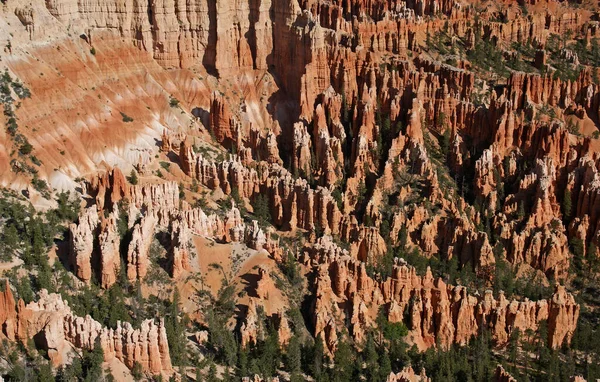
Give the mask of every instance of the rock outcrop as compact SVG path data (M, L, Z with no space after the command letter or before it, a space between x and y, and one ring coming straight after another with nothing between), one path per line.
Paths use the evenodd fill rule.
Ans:
M328 189L321 187L313 190L306 180L300 178L294 179L290 173L277 164L265 165L260 169L262 174L260 178L256 170L245 167L237 157L218 163L209 160L200 155L196 159L194 167L199 181L208 188L215 189L220 188L225 194L229 194L235 189L242 198L253 199L259 194L266 195L269 199L272 217L276 226L286 229L292 229L300 228L312 230L317 226L328 232L336 233L340 231L341 215L336 202Z
M149 265L149 252L154 236L154 231L156 224L156 220L151 216L144 216L139 223L138 223L133 227L131 241L127 253L127 277L130 282L143 279L147 273Z
M11 340L14 340L16 335L18 322L17 319L16 303L8 282L6 279L4 290L0 295L0 327L4 336Z
M422 369L420 374L417 375L414 371L411 366L403 368L399 373L392 373L387 377L386 382L431 382L431 379L427 377L424 369Z
M113 212L108 218L102 221L100 232L98 239L99 243L100 275L99 280L101 287L106 289L113 285L116 282L119 275L121 265L120 248L120 240L117 225L118 216Z
M7 288L0 298L0 302L6 309L0 319L4 334L9 338L16 338L24 343L32 338L36 338L36 344L46 350L50 359L54 365L60 365L68 360L63 357L70 348L85 349L93 349L98 340L103 350L106 362L116 357L130 369L138 362L144 371L153 374L172 373L172 369L165 327L162 321L157 324L152 320L145 320L139 329L134 329L131 324L118 322L116 329L106 328L89 316L83 317L75 316L66 302L57 294L49 294L44 289L40 293L39 300L25 305L21 299L16 305L8 284Z
M240 342L242 347L246 347L253 344L257 343L260 328L260 324L258 321L258 315L255 300L250 298L245 318L245 322L243 322L240 328L241 340Z
M134 329L130 323L118 322L115 329L104 328L89 316L84 318L66 315L64 319L64 339L79 348L91 349L98 339L104 352L104 356L106 361L116 358L123 362L128 368L133 368L136 363L140 364L143 370L152 374L168 373L172 369L165 326L162 320L157 324L152 320L143 320L140 329Z
M515 382L518 381L514 378L504 369L502 365L498 365L495 372L494 377L494 381L497 382Z
M454 343L465 344L484 327L489 330L496 344L501 345L508 341L511 331L518 327L521 331L538 329L539 322L545 320L549 323L548 344L554 348L570 341L579 313L579 308L572 296L559 286L550 300L530 301L508 301L502 293L496 300L489 291L480 297L468 295L466 287L446 285L441 279L434 279L430 271L422 276L416 275L415 269L400 261L395 264L391 278L383 282L377 282L367 275L364 263L354 260L346 255L330 255L321 257L322 262L318 267L313 315L316 336L323 336L330 350L335 350L335 341L327 340L327 328L332 324L338 326L350 321L349 333L360 344L364 339L364 332L374 325L378 306L385 306L390 322L404 321L404 311L410 318L408 324L410 340L422 350L438 344L445 349ZM338 306L347 306L346 310L340 310Z
M92 255L94 251L94 241L97 234L97 229L100 223L98 213L95 206L86 209L79 215L79 224L70 224L70 259L71 265L76 276L85 282L89 282L92 277Z
M254 377L244 377L242 378L242 382L278 382L280 381L278 377L269 378L265 379L261 378L260 376L255 374Z
M256 289L256 294L259 299L268 299L269 290L275 290L275 284L271 277L270 278L269 271L265 267L259 266L258 271L258 279Z
M182 222L178 220L174 220L172 223L171 232L171 252L169 258L171 263L170 266L170 273L173 278L179 278L183 273L192 269L192 263L191 263L193 254L191 250L191 233L188 227Z

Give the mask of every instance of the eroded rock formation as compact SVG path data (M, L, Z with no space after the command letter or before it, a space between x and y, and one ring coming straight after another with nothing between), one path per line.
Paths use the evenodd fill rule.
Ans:
M499 382L516 382L517 380L510 375L502 366L503 365L498 365L496 369L494 377L494 381Z
M156 224L156 220L151 216L144 216L139 223L134 226L132 232L132 236L127 253L127 279L132 282L143 279L147 273L149 265L149 251L154 235L154 231Z
M408 366L403 369L398 373L392 373L387 377L386 382L431 382L431 379L427 377L424 369L422 369L420 374L417 375L412 368L413 367Z
M41 73L25 59L4 59L10 69L27 74L33 90L58 99L48 88L62 88L44 79L65 71L76 84L61 94L62 111L80 110L69 94L91 103L81 89L98 89L99 108L85 111L86 122L66 112L58 125L77 126L71 131L85 142L98 139L97 124L113 128L108 105L122 99L134 104L151 93L153 97L140 117L142 129L132 131L119 146L97 148L84 165L65 163L49 154L39 174L60 184L68 174L85 174L113 164L134 160L145 176L140 185L131 185L118 167L92 178L83 188L96 204L81 212L78 223L70 225L69 266L85 284L96 278L104 289L116 283L123 258L129 281L143 281L149 266L149 253L157 232L168 232L165 247L171 274L175 279L198 270L193 234L225 243L240 242L281 262L284 251L275 230L300 232L309 242L297 256L302 265L316 274L313 316L315 335L323 339L332 354L344 325L357 344L363 343L368 329L375 325L376 306L384 306L390 322L404 321L407 311L410 340L422 349L436 345L465 344L485 326L499 346L505 344L514 328L538 330L539 321L548 320L548 344L554 349L571 340L580 314L573 297L560 285L547 301L508 301L503 294L476 296L461 286L450 286L430 272L420 276L408 265L398 261L386 282L366 271L397 248L441 261L457 261L459 269L472 269L478 275L493 275L497 262L506 262L513 271L540 271L551 282L565 283L574 260L568 244L581 239L585 259L599 255L600 233L600 166L594 134L599 116L600 100L595 70L582 64L586 58L565 47L558 54L569 68L582 69L579 75L563 80L552 62L552 35L576 34L587 47L600 35L596 15L585 9L572 10L566 2L552 2L543 10L533 7L485 3L477 7L453 0L324 2L287 0L247 1L152 2L123 6L113 2L34 1L26 5L9 1L1 11L22 30L14 40L30 40L33 47L65 26L82 40L67 49L71 57L85 57L70 68L38 48L30 48L38 62L56 62L56 68ZM63 340L88 349L99 337L108 357L114 356L131 367L136 360L152 373L170 369L162 327L146 321L138 331L123 323L110 333L92 319L72 317L67 331L60 335L61 318L50 322L43 330L51 359L59 360ZM167 176L195 181L212 192L216 202L224 196L238 196L242 203L219 213L191 206L179 196L178 181L159 181L148 171L158 150L174 165L178 158L180 167ZM504 61L520 59L513 42L536 49L533 65L544 72L521 73L510 67L493 82L475 76L483 69L471 53L484 43L502 52ZM66 311L59 301L17 305L8 289L0 298L2 330L8 338L22 338L39 312ZM268 270L260 268L255 300L250 299L247 315L241 318L242 346L256 343L262 329L257 307L269 299L275 287ZM127 68L145 78L142 85L132 81L118 92L91 80L101 71L119 80L129 72L110 72L107 67ZM274 227L265 229L239 212L264 194ZM39 129L45 133L23 132L38 147L71 142L60 130ZM125 60L128 50L92 53L112 43L119 46L125 41L143 53L135 62L116 67L110 62ZM29 127L49 117L26 100L19 116ZM431 35L441 31L449 40L452 55L432 54ZM283 346L291 334L287 319L282 312L272 312ZM195 144L210 134L221 147L209 153ZM427 379L407 370L389 376L389 381ZM125 254L120 252L125 230L132 235ZM159 67L195 70L161 71ZM11 163L1 152L0 164ZM348 244L346 250L335 244L334 240ZM162 107L178 111L164 114Z
M47 351L50 359L54 365L60 365L67 361L64 357L71 348L82 349L93 349L98 339L106 361L117 358L131 369L137 361L142 367L143 371L153 374L170 373L172 369L166 332L162 320L157 324L152 320L145 320L139 329L134 329L131 324L118 322L116 329L106 328L89 316L83 317L75 316L66 302L57 294L49 294L44 289L40 293L39 300L25 305L21 299L16 304L7 282L5 291L0 298L0 303L6 308L0 319L4 334L10 339L17 339L25 343L35 336L37 344Z
M563 287L558 285L551 299L538 301L508 301L502 293L496 300L490 290L483 296L470 296L465 287L448 285L439 278L435 279L429 270L427 274L419 277L413 268L400 261L395 264L392 277L384 282L378 282L367 275L365 264L346 255L332 254L320 257L313 315L316 336L321 336L332 352L335 348L335 339L327 337L328 327L342 325L348 318L350 323L349 331L354 340L361 343L368 328L374 326L378 306L385 306L388 318L391 322L404 321L404 311L411 319L406 323L410 331L410 340L420 348L424 349L438 344L445 349L454 343L465 344L484 327L489 330L495 342L500 345L508 341L511 331L518 327L522 332L529 329L537 330L540 321L547 320L549 329L548 340L549 346L556 348L570 341L579 313L579 306Z

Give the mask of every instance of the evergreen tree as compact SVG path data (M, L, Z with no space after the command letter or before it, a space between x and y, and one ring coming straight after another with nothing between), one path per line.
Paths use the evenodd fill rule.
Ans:
M587 250L587 261L589 268L591 272L587 275L592 277L593 280L595 274L596 275L599 271L600 273L600 257L596 255L597 248L594 242L590 242L590 243Z
M13 224L11 224L7 226L6 227L3 234L3 241L5 246L12 251L16 249L19 242L19 237L18 232L16 228Z
M195 374L195 378L194 378L196 382L204 381L203 380L202 369L200 367L196 367Z
M247 377L249 374L249 368L248 351L242 347L240 345L238 352L238 365L237 363L238 369L237 367L238 373L238 377L243 378L243 377Z
M41 256L37 278L38 289L47 289L50 293L54 292L54 287L52 283L52 272L49 265L46 256Z
M509 339L509 359L511 363L511 371L515 373L515 366L517 362L518 350L519 348L520 332L519 328L515 328L512 332Z
M190 190L195 193L196 193L200 190L199 189L198 181L195 179L192 180L192 186L191 184Z
M179 191L179 198L183 200L184 198L185 200L185 189L183 183L180 182L178 187Z
M131 369L131 373L135 381L141 381L144 375L143 376L143 371L142 366L138 361L134 362L133 368Z
M286 357L287 359L286 368L293 374L299 374L301 371L301 349L300 342L297 336L295 334L290 340L288 345Z
M341 341L338 345L337 349L334 356L335 364L333 368L333 374L331 377L331 381L339 381L339 382L352 380L353 373L354 369L354 357L352 348L345 341Z
M517 215L519 219L523 219L525 215L525 208L524 203L522 200L520 203L519 201Z
M217 372L215 364L213 361L211 361L209 367L207 375L205 381L208 382L218 382L219 380L217 376Z
M131 319L129 315L127 307L124 301L124 297L123 293L122 288L115 284L108 291L108 296L106 300L109 306L109 311L106 322L107 326L111 328L115 328L118 321L129 322Z
M185 334L185 327L179 307L180 296L178 291L176 288L173 296L173 300L169 305L165 313L165 327L168 340L171 359L173 364L176 365L181 366L185 364L187 357L186 345L187 341Z
M572 201L570 189L566 188L564 193L563 202L563 215L566 221L570 219L572 211Z
M266 227L270 223L271 219L271 215L270 211L268 198L263 194L259 194L255 199L252 205L254 210L254 215L256 219L261 227Z
M440 149L442 154L444 158L447 158L450 149L450 145L451 133L449 128L446 128L442 136L440 144Z
M32 301L33 301L35 296L32 288L31 283L29 276L24 276L19 279L16 289L17 289L17 295L27 304Z
M377 378L381 381L386 381L386 380L392 371L392 367L390 358L388 353L385 349L381 349L380 353L381 355L380 367L379 374L379 378Z
M405 225L402 225L402 226L398 234L399 247L401 250L405 250L406 248L408 237L407 229Z
M318 380L321 378L323 369L323 361L324 351L323 342L319 336L315 340L314 354L312 368L312 373L316 380Z
M260 343L258 348L260 356L259 359L259 366L262 376L268 378L272 377L275 375L280 363L280 352L278 332L272 327L270 327L264 342Z
M46 255L46 246L44 240L42 228L42 223L37 217L32 225L33 230L32 241L32 249L35 260L33 260L38 262L41 257Z
M584 243L580 238L573 237L569 242L573 255L573 264L574 270L578 275L583 271L584 253Z
M366 365L366 374L367 380L372 381L376 381L380 378L379 371L379 357L372 334L369 334L367 340L363 354L363 359Z
M236 340L234 334L227 326L227 322L232 315L235 309L235 304L234 297L235 289L233 285L229 285L225 277L225 282L219 291L216 299L213 299L209 292L210 301L206 315L209 335L209 344L217 354L217 358L229 366L234 366L238 362L237 357L238 350ZM200 295L202 299L207 292L203 291Z
M37 382L54 382L55 378L52 372L52 368L49 363L44 362L43 364L39 366L39 368L37 372Z
M133 169L132 169L128 178L128 181L133 185L137 185L138 183L138 177L136 171Z
M94 347L91 351L84 350L82 359L81 360L82 374L78 374L86 376L82 379L86 382L95 382L99 380L103 373L102 364L104 361L104 354L102 348L100 344L100 339L101 338L97 337Z

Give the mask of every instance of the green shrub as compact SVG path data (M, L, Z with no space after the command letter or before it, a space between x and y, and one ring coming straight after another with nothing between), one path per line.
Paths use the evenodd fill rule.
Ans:
M120 113L122 117L123 122L128 123L133 121L134 119L130 117L123 112L120 112Z
M159 163L162 168L167 171L171 170L170 169L170 167L171 163L163 161L162 161Z
M131 173L130 174L127 178L128 181L133 185L137 185L138 183L138 177L136 171L132 169Z
M23 155L29 155L33 150L33 146L27 141L25 141L21 146L19 150L20 154Z

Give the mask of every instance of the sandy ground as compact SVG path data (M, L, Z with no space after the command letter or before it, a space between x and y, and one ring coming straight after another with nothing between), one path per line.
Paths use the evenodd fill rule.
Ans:
M196 248L198 273L191 272L178 280L176 284L180 292L183 310L187 312L192 318L202 320L202 313L197 311L197 291L202 289L210 291L213 296L217 295L224 282L225 278L234 284L236 289L237 305L247 305L250 298L256 298L256 288L259 277L257 268L259 265L269 270L269 274L278 274L278 269L275 262L265 250L255 251L240 243L230 243L226 244L218 243L200 236L194 236L193 241ZM265 312L269 315L286 309L287 300L281 291L277 290L273 285L268 292L268 298L263 301Z

